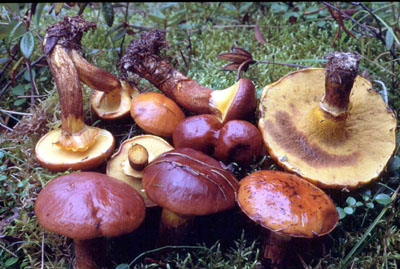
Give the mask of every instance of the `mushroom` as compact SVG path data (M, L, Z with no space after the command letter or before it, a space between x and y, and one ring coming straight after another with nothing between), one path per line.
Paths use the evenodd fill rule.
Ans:
M178 123L185 119L185 114L173 100L160 93L154 92L147 92L137 95L133 100L131 110L131 115L137 125L147 132L156 135L166 137L170 137Z
M263 90L260 102L260 111L259 128L263 136L264 142L271 156L288 171L294 172L322 188L355 188L368 183L380 175L395 150L396 138L396 117L377 92L373 90L370 82L361 76L357 76L360 57L352 53L342 53L336 52L328 55L328 61L326 69L318 68L304 69L288 74L276 82L266 86Z
M235 204L235 198L239 185L234 175L230 172L222 168L218 161L203 153L189 148L180 148L164 153L155 159L145 168L142 180L144 188L149 199L162 208L160 228L160 245L171 244L175 244L186 239L185 234L188 230L194 217L212 214L229 209L233 208Z
M143 147L147 153L148 157L147 162L151 162L155 158L163 153L174 149L169 143L160 137L152 135L139 135L124 141L120 146L117 152L113 154L107 164L106 173L107 175L128 183L130 185L140 193L145 202L146 207L151 207L156 205L152 201L148 199L144 191L142 183L143 170L132 168L129 161L129 152L134 145L138 145ZM142 153L140 153L141 157Z
M257 103L257 99L254 85L249 79L243 78L233 85L223 90L213 90L205 87L199 84L194 80L187 77L175 69L158 55L160 49L166 45L166 41L165 32L154 30L142 35L139 40L132 40L120 62L120 68L123 73L132 72L149 81L157 88L184 108L192 112L200 114L214 114L222 123L234 119L245 119L254 115Z
M223 161L233 161L237 162L241 165L245 165L251 163L261 152L263 145L262 137L259 131L254 125L249 122L241 120L232 120L222 124L214 115L206 114L186 118L185 120L178 124L173 133L172 137L175 148L187 147L201 151L207 154L212 155L218 160Z
M137 88L124 80L120 80L112 74L102 69L91 64L76 50L72 49L70 52L71 57L77 69L80 80L90 87L92 89L91 104L91 108L99 118L109 120L122 118L130 114L132 99L140 93Z
M51 170L59 171L66 170L70 168L77 169L90 169L101 164L111 153L114 147L114 138L110 132L98 128L85 125L83 118L83 106L81 85L79 79L75 66L69 54L70 46L77 46L75 40L80 38L83 32L95 26L79 17L70 18L66 17L63 21L49 27L46 34L43 48L45 52L47 61L56 83L60 98L62 126L60 130L51 131L40 139L35 148L36 157L41 164Z
M271 231L263 256L266 259L270 259L271 263L280 266L286 250L287 243L294 237L314 238L328 234L334 229L338 221L339 217L336 207L328 196L320 189L303 179L293 174L278 171L266 170L263 170L252 173L240 181L240 186L237 197L237 201L242 211L252 220Z
M94 172L80 172L61 176L53 180L44 187L39 194L35 203L35 213L40 225L47 230L73 239L77 268L103 268L105 259L105 237L114 237L131 232L138 228L145 218L145 208L143 200L139 194L127 184L106 175Z

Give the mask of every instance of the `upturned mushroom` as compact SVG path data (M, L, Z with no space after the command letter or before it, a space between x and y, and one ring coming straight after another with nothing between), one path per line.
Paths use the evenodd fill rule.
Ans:
M225 122L235 119L246 119L254 115L257 103L257 99L254 85L249 79L243 78L229 88L222 90L215 90L207 88L199 84L194 80L187 77L175 69L158 55L159 51L167 44L164 31L155 30L147 33L143 34L139 40L132 40L120 62L120 68L122 73L126 74L132 72L149 81L156 87L170 98L177 102L181 106L189 111L201 114L214 114L221 122Z
M131 187L125 183L106 175L94 172L80 172L61 176L48 183L40 192L35 203L35 213L40 225L47 230L73 239L74 244L76 264L78 269L105 268L106 241L105 237L114 237L129 233L138 228L145 218L145 207L142 197Z
M336 207L328 196L320 189L303 179L293 174L278 171L266 170L254 172L241 180L237 198L237 202L244 213L252 220L271 231L265 247L263 258L269 260L273 266L281 266L285 255L288 242L294 237L314 238L328 234L334 229L338 221L339 217Z
M177 125L172 136L174 148L181 148L186 147L201 151L212 156L218 160L225 162L230 161L234 161L242 165L250 164L261 152L263 145L262 137L258 129L254 125L249 122L241 120L232 120L222 124L214 115L206 114L189 117Z
M107 164L106 173L107 175L115 178L129 184L141 194L145 202L146 207L151 207L156 205L147 197L142 184L143 170L144 166L140 167L131 167L129 159L129 153L132 149L132 147L141 147L140 157L143 157L144 154L148 156L146 161L149 163L154 159L163 153L174 149L169 143L160 137L152 135L139 135L124 141L120 146L117 152L113 154ZM147 153L143 153L144 150Z
M106 160L111 154L114 147L114 138L110 132L94 127L87 126L84 122L83 117L83 109L82 92L78 74L74 64L69 54L71 49L79 44L75 41L80 39L82 33L95 26L79 17L70 18L66 17L64 20L49 27L44 40L43 47L51 72L55 80L59 94L61 109L61 115L62 125L61 130L53 130L40 139L35 148L36 157L41 164L51 170L58 171L66 170L70 168L75 169L90 169L96 167Z
M137 95L133 100L131 110L131 115L137 125L145 131L152 134L164 137L171 137L174 130L179 123L185 119L185 114L173 100L160 93L154 92L148 92Z
M271 156L288 171L294 172L302 177L323 188L345 188L352 189L368 183L380 175L394 152L396 143L396 118L394 114L384 101L378 92L372 89L371 83L363 77L357 75L360 58L356 54L335 52L328 55L328 61L326 69L318 68L304 69L288 74L278 81L266 86L262 93L259 109L260 113L259 126L265 144Z
M160 240L159 245L174 244L186 240L185 236L195 216L202 216L217 213L234 207L235 203L235 197L239 186L238 182L232 173L222 168L219 162L204 153L188 148L180 148L164 153L155 159L145 168L142 180L144 188L149 199L162 208L160 228Z

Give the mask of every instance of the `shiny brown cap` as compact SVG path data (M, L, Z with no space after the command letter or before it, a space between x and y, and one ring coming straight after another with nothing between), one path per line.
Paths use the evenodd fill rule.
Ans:
M142 180L147 195L150 199L161 207L165 208L179 215L194 216L206 215L215 213L235 207L234 206L236 193L238 189L239 185L236 179L232 173L226 170L222 169L218 161L201 152L187 148L180 148L165 153L156 158L145 168Z
M293 174L278 171L262 170L253 173L241 180L237 200L240 207L245 214L252 220L266 228L278 233L288 235L294 237L305 237L309 238L321 236L327 234L333 230L338 222L339 216L336 207L328 196L321 190L310 183Z
M50 231L66 236L70 238L83 240L102 236L111 237L117 236L131 232L137 228L143 221L145 217L145 209L143 200L139 194L131 187L125 183L106 175L94 172L80 172L61 176L53 180L46 185L39 194L35 204L35 213L41 226Z

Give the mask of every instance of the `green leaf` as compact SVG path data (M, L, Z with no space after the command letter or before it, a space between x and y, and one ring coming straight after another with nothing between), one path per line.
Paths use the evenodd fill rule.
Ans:
M13 103L14 105L15 106L19 106L25 103L26 102L26 98L22 98L17 100Z
M36 7L36 11L33 19L35 27L38 27L39 25L41 15L44 8L46 4L44 3L38 3Z
M130 269L129 264L120 264L116 267L114 268L117 269L129 269L129 267Z
M386 194L379 194L375 197L375 201L379 203L379 204L386 205L390 204L392 200L390 196Z
M25 90L23 86L24 85L19 84L21 85L18 85L12 89L11 90L12 95L19 96L20 96L25 94Z
M30 76L28 68L24 73L24 74L23 76L26 81L30 82ZM32 70L32 74L33 80L35 80L36 74L35 70L33 68Z
M163 25L166 18L164 14L160 11L156 9L154 13L150 14L147 15L148 18L152 21L158 24Z
M21 51L26 59L28 59L31 57L34 47L34 38L32 33L30 32L26 32L22 38L20 43L20 47Z
M13 265L18 261L18 257L12 257L8 259L7 259L5 263L5 266L8 267Z
M345 218L347 214L345 212L342 208L338 207L336 207L337 210L339 214L339 219L341 219Z
M366 207L370 208L371 209L372 209L374 208L374 204L371 202L367 203L366 202Z
M354 206L356 203L357 202L355 198L351 197L348 197L346 200L347 205L350 206Z
M393 161L390 167L390 171L393 172L395 172L399 170L400 168L400 157L396 155L393 159Z
M2 151L0 151L0 158L1 160L4 156L4 152Z
M21 28L22 23L21 21L17 22L18 21L11 21L11 22L4 24L0 24L0 39L7 38L7 43L10 43L15 35L20 36L18 35L23 35L25 32L25 30L22 26Z
M253 2L244 2L246 3L241 3L239 10L239 14L241 14L247 11L253 4Z
M285 4L277 2L274 2L271 6L270 11L275 14L278 13L286 12L288 10L288 6Z
M393 45L394 41L394 39L393 35L391 31L387 30L385 40L386 47L389 51Z
M110 27L112 27L114 20L114 12L113 5L109 2L102 2L102 13L107 25Z
M363 205L363 203L359 201L356 203L357 208L358 207L359 207Z
M353 209L355 208L350 207L346 207L343 209L345 213L349 215L353 214L355 210Z
M120 29L112 38L112 41L116 41L121 39L126 33L126 29L124 28Z

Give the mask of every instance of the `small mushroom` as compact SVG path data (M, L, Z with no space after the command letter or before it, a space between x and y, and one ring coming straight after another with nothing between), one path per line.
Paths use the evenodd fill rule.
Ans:
M102 69L91 64L76 50L72 49L70 55L76 67L80 80L90 87L92 89L91 104L91 108L99 118L109 120L122 118L130 114L132 99L140 93L137 88L126 81L120 80L112 74Z
M241 165L245 165L251 163L261 152L263 145L262 137L258 129L254 125L249 122L241 120L232 120L223 124L214 116L207 113L202 115L189 117L177 125L172 137L175 148L179 148L186 147L201 151L207 154L212 155L218 160L223 161L233 161L237 162Z
M86 21L77 16L72 18L67 17L62 21L49 27L46 34L43 47L46 54L46 58L55 81L59 93L61 108L61 117L62 123L61 130L55 130L48 133L40 139L35 148L36 157L41 164L51 170L60 171L70 169L90 169L101 164L111 153L114 147L114 138L110 132L94 127L87 126L84 122L83 117L83 106L81 85L77 71L69 53L72 48L80 44L78 41L83 33L95 25Z
M252 173L240 181L240 186L237 197L237 202L244 213L252 220L271 231L270 237L267 241L263 257L270 260L272 264L280 266L286 250L287 243L294 237L314 238L328 234L334 229L338 221L339 217L336 207L328 196L321 190L305 180L293 174L277 171L267 170L263 170Z
M138 228L145 218L145 208L143 200L139 194L127 184L106 175L94 172L80 172L61 176L48 183L40 192L35 203L35 213L40 225L47 230L73 239L77 268L104 268L105 256L106 251L104 242L106 237L114 237L131 232Z
M178 123L185 119L185 116L183 112L173 100L160 93L154 92L147 92L137 95L133 100L131 110L131 115L138 126L147 132L156 135L164 137L170 137L172 134Z
M124 141L120 146L117 152L113 154L107 164L106 173L107 175L128 183L130 185L139 192L144 200L147 208L148 207L156 206L152 201L148 199L142 185L143 170L132 168L129 162L129 152L134 144L137 147L142 146L147 153L148 157L147 162L150 162L163 153L174 149L169 143L160 137L152 135L139 135ZM142 157L143 153L139 153Z
M304 69L288 74L278 81L266 86L262 93L259 109L260 113L259 126L265 144L271 156L288 171L294 172L302 177L323 188L355 188L370 182L379 176L393 154L396 144L396 118L393 112L384 101L378 92L374 91L370 82L357 74L360 57L352 53L341 53L337 52L328 55L328 61L326 69L318 68Z
M199 84L194 80L187 77L175 69L158 55L161 48L166 45L166 41L165 32L154 30L142 35L139 40L132 40L120 62L120 68L123 73L132 72L149 81L165 94L187 110L200 114L214 114L221 122L225 122L235 119L246 119L254 114L257 103L257 99L254 85L249 79L243 78L233 85L223 90L215 90L207 88Z
M239 185L236 179L232 173L222 168L218 161L201 152L188 148L180 148L164 153L155 159L145 168L142 180L144 188L149 199L158 205L163 208L162 213L160 227L160 245L169 244L174 244L184 240L185 233L189 228L194 216L201 216L216 213L225 210L233 208L235 204L235 197Z

